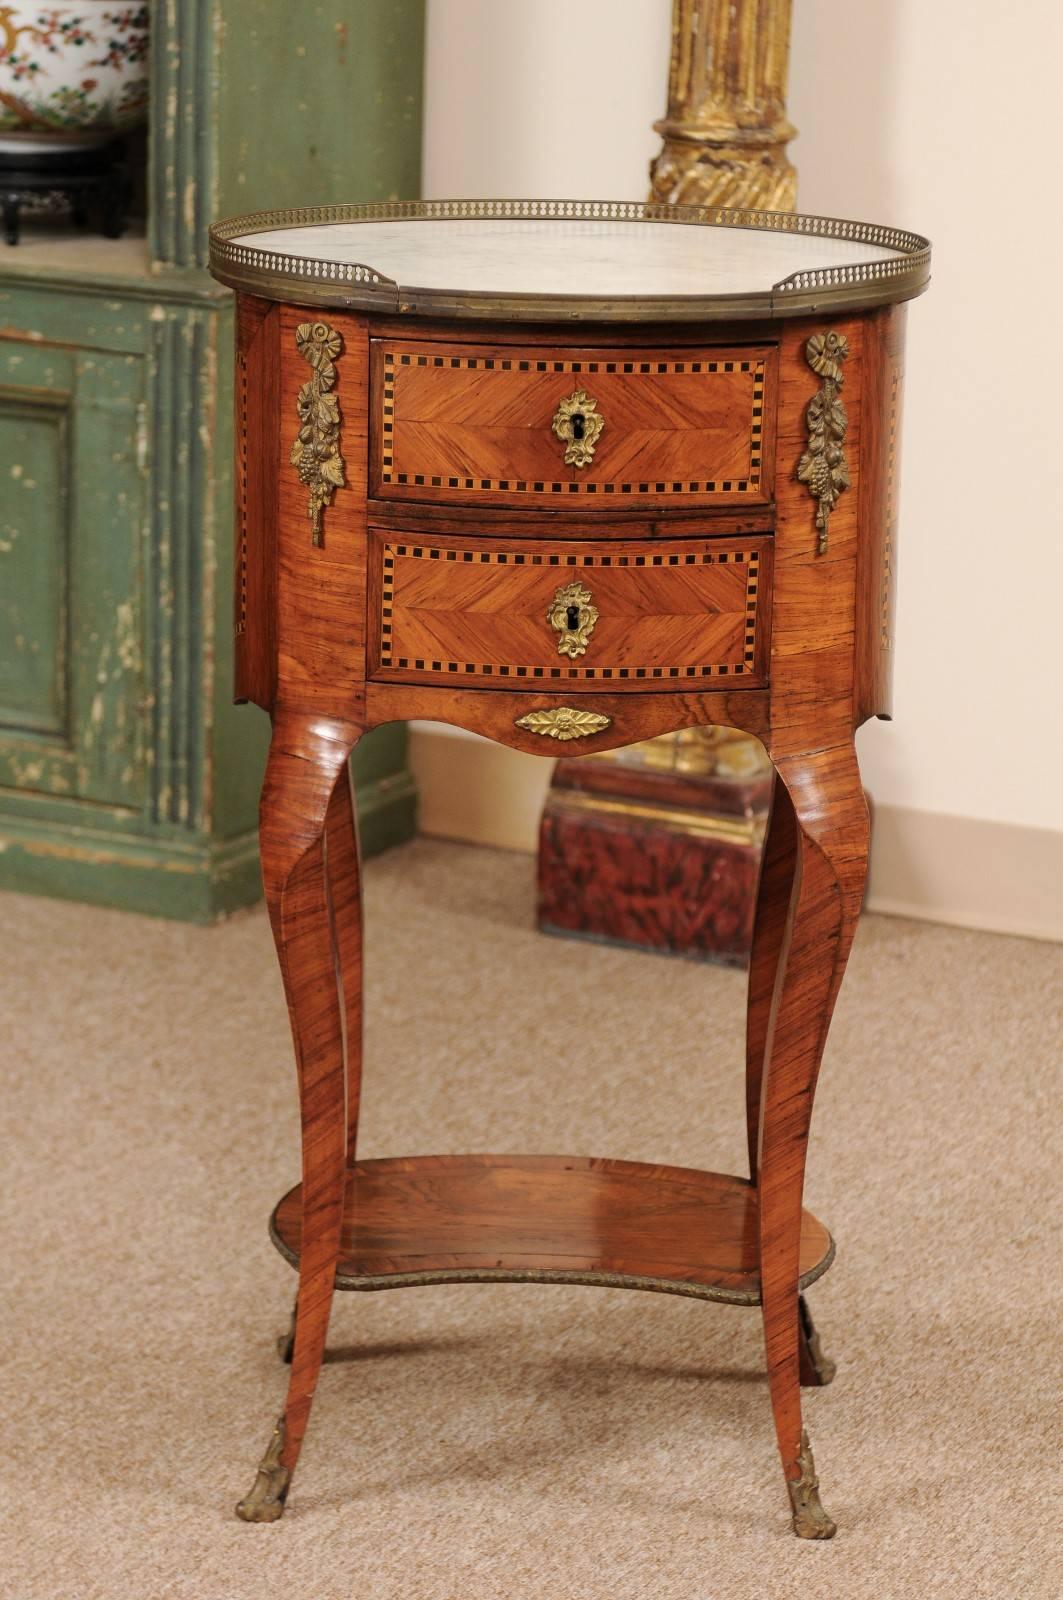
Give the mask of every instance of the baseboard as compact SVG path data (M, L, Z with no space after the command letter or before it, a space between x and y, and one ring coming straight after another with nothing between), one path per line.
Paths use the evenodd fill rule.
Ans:
M207 924L257 902L262 894L257 831L248 831L226 840L124 834L0 815L0 889L66 899L169 919ZM411 773L404 769L357 784L361 852L367 857L413 836L416 828L417 793Z
M207 923L257 901L262 894L256 834L250 832L225 841L195 840L187 841L110 833L101 830L19 821L0 816L0 889L69 900L174 920Z
M873 910L988 931L1055 941L1063 941L1063 832L885 805L875 805L868 907Z
M412 724L410 728L409 762L419 793L419 832L438 837L531 853L537 850L539 820L555 761L520 752L450 727Z
M868 901L871 910L977 929L1048 940L1063 940L1063 833L886 805L876 805ZM420 831L433 836L533 853L537 848L539 818L553 767L552 761L522 753L436 725L411 727L410 761L420 792Z
M405 768L367 783L363 780L356 783L356 789L360 849L364 859L412 838L417 831L418 811L418 791L412 772Z

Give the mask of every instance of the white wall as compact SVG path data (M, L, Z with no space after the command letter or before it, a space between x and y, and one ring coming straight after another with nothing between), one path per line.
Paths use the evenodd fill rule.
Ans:
M657 0L427 0L423 192L426 197L643 198L648 189L648 163L661 143L650 124L665 112L670 37L670 5Z
M936 247L933 288L910 308L902 487L894 724L872 724L860 736L867 785L882 805L1058 831L1063 826L1060 715L1063 705L1063 480L1061 230L1054 193L1063 46L1063 9L1053 0L1030 0L1014 9L966 0L869 0L843 9L835 0L796 0L789 109L801 135L793 146L801 209L899 223L930 234ZM649 125L665 108L670 0L587 0L578 8L560 1L429 0L425 145L425 194L640 197L647 192L647 161L659 144Z
M833 0L797 0L789 110L802 135L794 146L801 209L901 223L933 237L933 283L927 295L910 307L901 488L894 724L864 730L859 751L868 786L884 803L1044 828L1063 828L1061 722L1063 707L1063 419L1059 400L1063 352L1063 305L1059 284L1063 240L1049 153L1058 147L1063 13L1056 0L1029 0L1013 8L969 0L870 0L841 14Z

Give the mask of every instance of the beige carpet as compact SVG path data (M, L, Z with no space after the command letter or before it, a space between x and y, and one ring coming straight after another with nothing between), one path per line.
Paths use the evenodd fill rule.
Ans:
M296 1104L284 1009L265 916L252 912L209 932L30 898L3 897L4 1383L0 1590L6 1600L503 1600L775 1600L1059 1599L1059 1063L1063 1032L1063 949L876 917L862 926L829 1048L814 1128L807 1199L837 1234L838 1262L810 1297L839 1377L805 1402L826 1504L841 1528L833 1544L801 1544L790 1535L764 1380L758 1313L655 1295L535 1286L464 1286L338 1297L325 1372L287 1516L277 1526L245 1527L231 1513L267 1440L287 1379L273 1346L287 1319L295 1277L267 1242L267 1213L297 1174ZM532 932L532 860L421 841L368 868L369 998L365 1155L493 1149L603 1154L742 1170L741 975L542 937Z

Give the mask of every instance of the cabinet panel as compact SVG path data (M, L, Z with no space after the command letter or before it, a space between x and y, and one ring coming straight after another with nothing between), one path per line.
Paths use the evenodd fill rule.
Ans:
M58 391L50 395L17 394L5 389L0 390L0 641L0 729L20 729L65 742L69 723L67 684L68 644L70 394Z
M137 458L143 419L143 359L5 340L0 349L0 786L21 793L72 797L126 808L140 805L145 786L143 649L140 556L144 509L143 462Z

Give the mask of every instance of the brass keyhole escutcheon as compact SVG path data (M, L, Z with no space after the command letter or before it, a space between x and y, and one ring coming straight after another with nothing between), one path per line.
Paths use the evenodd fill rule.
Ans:
M588 466L593 458L595 446L605 426L603 417L597 412L597 401L580 389L561 402L553 418L553 432L566 446L564 460L566 465L582 468Z
M581 583L577 581L557 589L546 620L559 633L558 653L573 659L585 653L600 612L593 604L591 592Z

